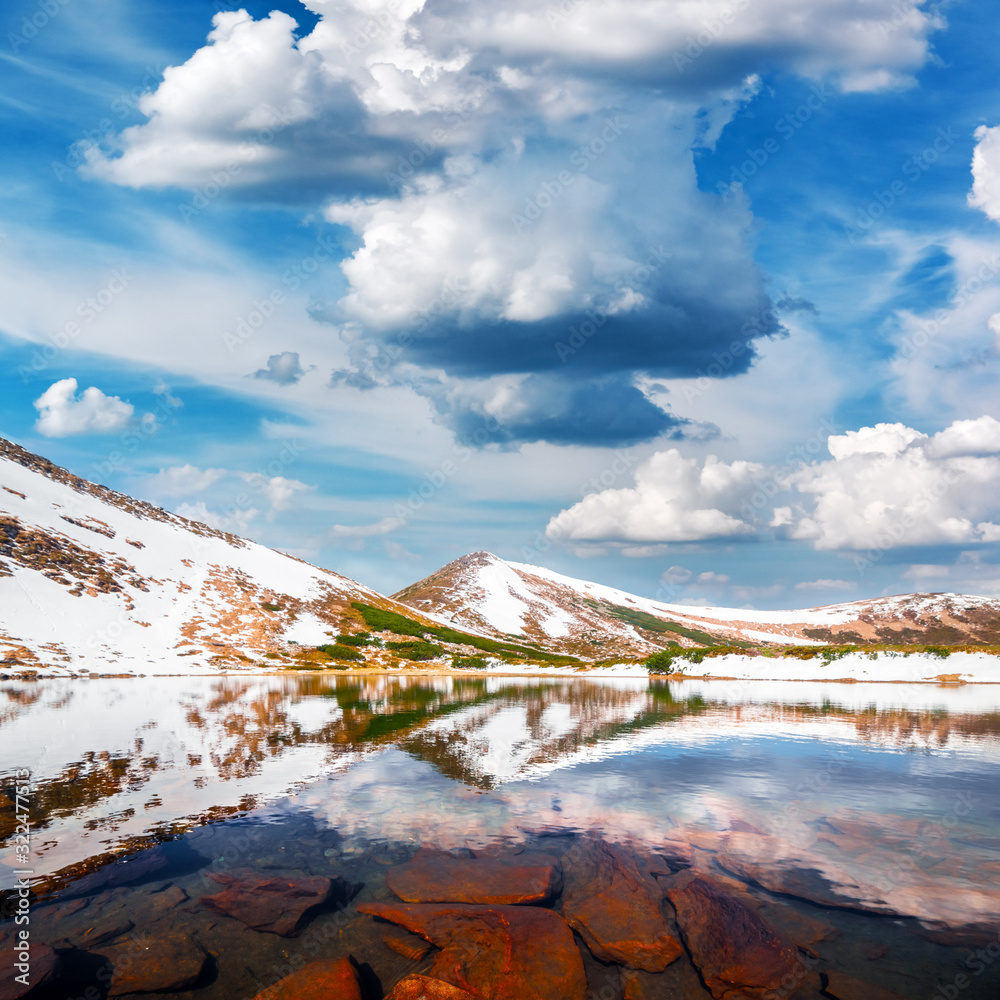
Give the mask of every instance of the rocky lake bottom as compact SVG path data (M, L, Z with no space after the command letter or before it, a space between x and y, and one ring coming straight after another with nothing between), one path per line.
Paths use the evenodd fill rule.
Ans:
M1 832L0 1000L89 1000L157 994L166 1000L289 1000L293 997L591 1000L805 998L848 1000L993 1000L1000 992L1000 690L977 686L773 684L622 679L313 676L12 681L0 688L1 789L13 805L20 773L30 773L31 856L26 867L8 817ZM30 927L30 983L16 981L16 933ZM19 872L31 868L30 921L17 923Z

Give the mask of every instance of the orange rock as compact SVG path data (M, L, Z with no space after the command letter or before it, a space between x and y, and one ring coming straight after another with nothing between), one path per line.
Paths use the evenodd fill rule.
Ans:
M156 937L136 936L118 946L99 952L111 965L111 976L108 996L137 993L185 990L195 985L204 971L208 957L204 949L185 933L172 933Z
M201 902L210 909L233 917L252 929L271 932L283 936L293 936L307 911L328 901L335 883L326 877L279 878L265 876L253 870L241 869L232 872L210 873L208 877L224 886L224 890L218 894L202 897ZM347 885L339 878L335 881L341 889Z
M620 969L622 1000L676 1000L681 997L685 1000L711 1000L711 995L703 986L696 971L689 961L683 959L671 964L663 973L653 974L624 968Z
M473 994L440 980L414 974L407 977L400 981L387 996L385 1000L473 1000Z
M772 991L794 992L804 977L805 970L793 946L775 933L759 915L704 876L688 872L667 881L666 891L677 912L677 919L691 958L714 997L729 1000L767 996Z
M579 843L564 857L566 885L562 900L562 912L567 921L583 938L592 954L598 959L650 972L661 972L682 953L683 948L671 932L663 910L662 889L648 871L641 869L635 854L629 848L601 842Z
M777 901L767 901L759 910L761 916L771 924L773 928L802 950L815 955L811 946L820 942L832 940L840 936L840 930L836 927L790 906Z
M414 961L422 959L431 951L433 946L425 940L398 927L392 927L390 931L383 935L383 943L392 950L406 958Z
M256 996L253 1000L362 1000L356 967L350 958L316 960L268 987Z
M586 981L582 960L570 929L559 915L548 909L513 905L365 903L358 906L359 911L398 924L430 941L442 949L435 957L430 972L431 976L490 1000L523 1000L533 996L550 1000L584 1000Z
M411 861L388 869L388 886L395 894L407 902L456 902L490 904L517 904L541 901L551 895L555 886L555 873L552 866L525 865L521 866L490 858L456 858L447 852L421 849Z
M826 974L827 982L824 992L840 1000L906 1000L901 995L889 990L860 981L840 972L831 971Z

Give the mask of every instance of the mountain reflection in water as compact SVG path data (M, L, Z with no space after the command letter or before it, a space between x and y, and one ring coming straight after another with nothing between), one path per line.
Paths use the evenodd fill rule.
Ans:
M513 856L526 849L551 860L578 887L594 857L626 859L656 892L681 892L687 878L739 901L796 941L808 974L790 1000L834 996L876 981L903 997L923 997L969 973L969 954L1000 955L1000 788L1000 691L993 688L457 676L273 676L13 681L1 687L2 793L10 800L17 768L31 770L37 925L63 961L63 992L39 1000L82 995L102 954L117 968L140 927L160 943L142 951L146 987L170 996L220 1000L251 996L289 971L287 939L253 926L262 897L247 885L283 886L291 901L314 885L339 885L337 907L317 910L303 939L368 963L384 987L414 969L411 939L390 948L371 915L395 905L391 881L420 848L444 849L456 859ZM661 992L627 994L616 966L586 961L590 991L618 1000L631 995L706 997L689 952L646 986ZM996 996L1000 960L969 979L965 1000ZM0 853L4 889L12 886L17 862L6 808ZM183 962L195 962L201 978L180 986ZM558 894L545 904L563 913L576 903ZM218 973L203 965L206 950L218 958Z
M1 787L8 796L18 766L32 770L36 874L44 875L200 824L271 803L271 809L305 808L339 828L369 838L411 840L429 832L444 847L550 828L595 829L658 843L673 826L694 824L707 831L724 829L733 815L763 829L778 815L787 834L790 803L795 803L796 829L836 810L891 810L916 817L939 808L938 797L987 781L999 755L1000 713L987 688L928 689L924 686L775 684L614 679L324 675L68 680L4 683L0 713L4 768ZM984 806L962 822L989 826L997 817ZM17 860L7 848L0 852L6 886Z

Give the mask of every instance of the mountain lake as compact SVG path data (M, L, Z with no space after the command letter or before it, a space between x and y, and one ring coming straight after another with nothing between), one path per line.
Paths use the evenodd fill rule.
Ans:
M0 685L3 803L0 856L5 964L17 953L9 940L28 929L31 999L88 1000L156 993L165 1000L318 997L535 997L544 1000L783 997L852 1000L996 1000L1000 988L1000 687L480 676L398 676L325 672L281 675L9 680ZM27 995L5 968L0 998ZM346 966L323 961L351 957L347 987L331 985ZM414 973L448 981L453 992L435 992ZM19 841L18 820L30 822L30 854Z

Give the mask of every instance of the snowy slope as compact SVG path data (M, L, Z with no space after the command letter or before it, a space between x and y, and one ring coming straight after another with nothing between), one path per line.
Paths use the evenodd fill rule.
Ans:
M295 651L289 641L311 645L329 642L354 600L411 613L358 583L295 558L85 481L0 438L0 670L38 668L48 672L155 673L256 667L267 653Z
M431 576L397 593L395 598L422 612L447 616L459 627L474 627L494 635L515 635L533 639L547 648L594 656L643 655L672 641L689 646L712 640L802 645L844 642L907 643L1000 643L1000 600L951 594L897 596L801 610L769 611L675 605L633 595L610 587L567 577L541 567L502 560L490 553L478 552L454 561Z

